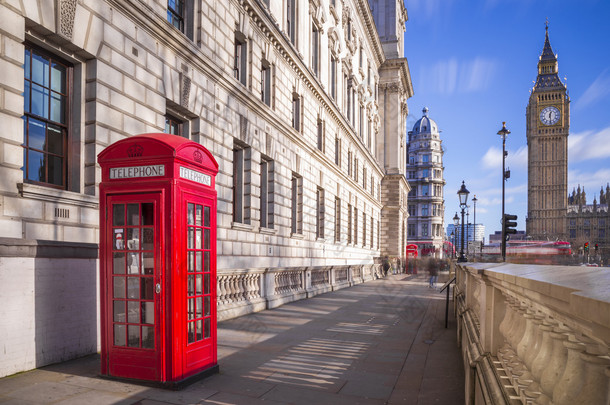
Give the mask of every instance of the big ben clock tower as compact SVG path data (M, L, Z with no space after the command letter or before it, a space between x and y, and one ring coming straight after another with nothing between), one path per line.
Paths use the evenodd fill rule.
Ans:
M570 118L569 99L566 86L559 78L557 58L550 45L547 23L544 47L538 63L538 75L530 96L526 110L528 155L528 209L526 223L526 234L533 239L566 239L568 139Z

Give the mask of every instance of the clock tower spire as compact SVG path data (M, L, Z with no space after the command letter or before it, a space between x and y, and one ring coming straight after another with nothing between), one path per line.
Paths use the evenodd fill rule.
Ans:
M570 101L566 86L560 79L558 73L558 59L550 44L547 20L544 46L538 62L538 74L526 108L528 156L528 209L526 223L526 234L533 239L566 239L568 141L570 112L569 105Z

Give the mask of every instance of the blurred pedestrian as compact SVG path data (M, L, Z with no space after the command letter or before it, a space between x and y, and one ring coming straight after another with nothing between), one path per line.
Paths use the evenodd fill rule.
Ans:
M436 284L438 277L438 267L434 260L430 260L428 264L428 270L430 275L429 282L429 288L436 288Z

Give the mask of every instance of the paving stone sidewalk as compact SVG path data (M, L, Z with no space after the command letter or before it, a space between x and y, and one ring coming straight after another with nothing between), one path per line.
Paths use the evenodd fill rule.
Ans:
M95 355L0 379L0 405L61 404L95 405L100 404L151 405L174 404L329 404L464 404L464 371L461 356L456 344L456 324L450 302L449 329L444 329L445 295L427 287L427 277L402 274L371 282L220 323L218 332L220 373L193 384L181 391L170 391L133 384L106 380L99 377L99 356Z

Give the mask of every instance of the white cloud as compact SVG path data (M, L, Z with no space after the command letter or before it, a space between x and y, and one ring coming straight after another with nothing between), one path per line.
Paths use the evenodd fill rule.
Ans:
M494 147L490 147L482 158L481 161L483 168L490 169L496 169L501 167L502 157L502 151L498 148ZM500 170L501 175L501 169Z
M497 68L497 63L491 60L477 57L473 60L467 61L459 61L455 58L445 60L437 62L431 66L422 66L419 76L421 83L438 93L448 95L456 93L466 93L481 92L486 90L491 82Z
M568 138L568 154L570 163L592 159L610 158L610 126L597 132L593 131L585 131L581 133L571 134Z
M582 109L596 102L605 98L610 95L610 73L608 69L607 69L602 72L575 103L574 109Z
M490 147L480 160L484 169L498 169L501 177L502 151L498 148L494 147ZM515 152L509 151L506 161L506 166L512 170L519 170L527 167L527 147L521 147Z
M587 172L576 169L576 170L568 170L568 193L571 193L573 189L578 187L578 185L585 188L588 195L587 202L593 202L592 194L598 194L601 186L605 188L610 178L610 168L603 168L593 172Z

